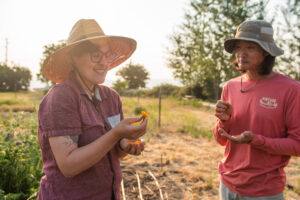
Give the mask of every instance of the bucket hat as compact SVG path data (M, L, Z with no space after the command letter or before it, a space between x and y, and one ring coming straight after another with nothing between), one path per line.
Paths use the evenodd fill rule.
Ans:
M248 20L250 21L245 21L238 26L235 38L229 39L225 41L224 46L225 50L230 53L232 53L233 52L236 41L241 40L249 41L257 43L262 48L272 56L279 56L281 55L285 52L274 43L273 34L273 29L271 24L263 20Z
M70 73L73 69L70 60L68 56L69 51L75 47L83 42L88 41L96 45L100 45L104 42L108 43L111 51L112 51L117 55L117 59L114 59L108 68L109 70L119 65L130 57L135 50L137 44L135 40L127 37L117 36L105 35L103 31L97 22L93 19L81 19L77 21L71 30L65 46L59 49L45 59L42 66L42 74L48 79L56 83L60 83L68 77Z

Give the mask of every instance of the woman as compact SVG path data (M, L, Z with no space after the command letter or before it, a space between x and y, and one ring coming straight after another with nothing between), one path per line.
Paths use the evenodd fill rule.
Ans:
M222 145L226 146L224 158L219 165L219 171L221 179L220 188L220 199L228 200L229 199L274 199L278 200L283 199L283 192L286 181L284 168L288 163L291 156L300 156L300 83L272 70L275 61L275 57L283 54L283 50L276 46L273 40L273 30L271 24L262 20L244 21L238 28L234 39L226 40L224 44L225 50L230 53L235 53L236 59L234 63L238 70L245 73L244 74L227 82L224 87L222 93L222 99L217 102L215 110L215 115L218 119L214 132L215 140Z
M128 154L139 155L144 149L144 142L127 144L128 140L137 140L146 133L147 118L131 118L123 119L122 105L119 95L113 90L100 84L104 82L107 71L117 66L131 56L136 48L136 41L130 38L115 36L106 36L95 20L80 19L72 28L66 46L49 56L43 64L43 75L50 80L57 83L48 93L41 102L38 115L39 121L38 136L42 154L44 176L41 180L38 199L48 200L111 199L120 199L120 191L121 173L119 158ZM137 122L141 123L137 126L130 125Z

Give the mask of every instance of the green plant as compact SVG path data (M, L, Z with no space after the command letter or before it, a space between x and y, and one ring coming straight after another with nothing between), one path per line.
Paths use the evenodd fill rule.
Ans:
M182 127L178 128L178 132L183 133L181 134L186 134L186 133L190 134L194 137L198 138L200 135L204 137L211 138L212 138L212 132L208 130L205 129L205 128L194 126L196 125L189 124L187 125L183 125Z
M19 114L10 115L14 117L8 120L4 120L0 127L0 144L1 148L0 155L0 195L1 199L9 199L20 200L27 199L33 192L37 191L39 185L39 181L42 175L41 167L41 159L36 130L36 120L32 120L33 116L26 116L25 113L20 112Z
M19 104L19 101L10 99L1 99L0 101L0 105L12 105Z
M190 106L198 108L202 108L203 106L203 104L201 100L197 99L194 99L190 100L183 100L179 101L179 104L182 105Z
M143 111L147 111L145 110L147 109L141 106L139 106L134 109L134 114L137 115L141 115L142 110Z

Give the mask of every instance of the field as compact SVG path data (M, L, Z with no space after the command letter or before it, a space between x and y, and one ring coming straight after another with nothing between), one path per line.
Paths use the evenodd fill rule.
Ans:
M218 199L218 187L219 183L218 170L218 163L222 158L224 148L217 144L212 137L211 130L216 120L212 109L195 100L181 100L166 98L162 100L161 119L161 126L158 128L158 99L122 97L125 117L135 116L135 110L145 109L150 116L147 133L144 137L146 148L140 157L128 156L120 161L123 172L123 183L122 198L127 200L140 199L210 199ZM37 129L37 120L36 111L42 97L42 93L0 93L0 133L1 138L0 142L5 148L1 147L0 158L9 154L9 148L21 153L14 155L18 159L11 159L8 172L6 172L7 177L15 176L18 182L22 180L31 184L24 195L17 187L14 195L6 195L0 192L0 199L35 199L39 179L42 175L40 171L41 165L38 144L36 140ZM300 158L293 157L286 168L287 176L287 186L284 192L287 200L300 199ZM0 161L1 167L5 166L5 162ZM8 180L3 180L11 183L15 180ZM11 192L15 189L10 186ZM4 185L1 179L0 185ZM12 168L12 164L17 165ZM18 149L21 146L23 150Z

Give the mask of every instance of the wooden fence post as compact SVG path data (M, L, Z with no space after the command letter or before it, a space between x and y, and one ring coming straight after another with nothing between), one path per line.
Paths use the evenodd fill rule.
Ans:
M158 125L160 128L161 124L161 87L160 85L159 92L159 116Z

